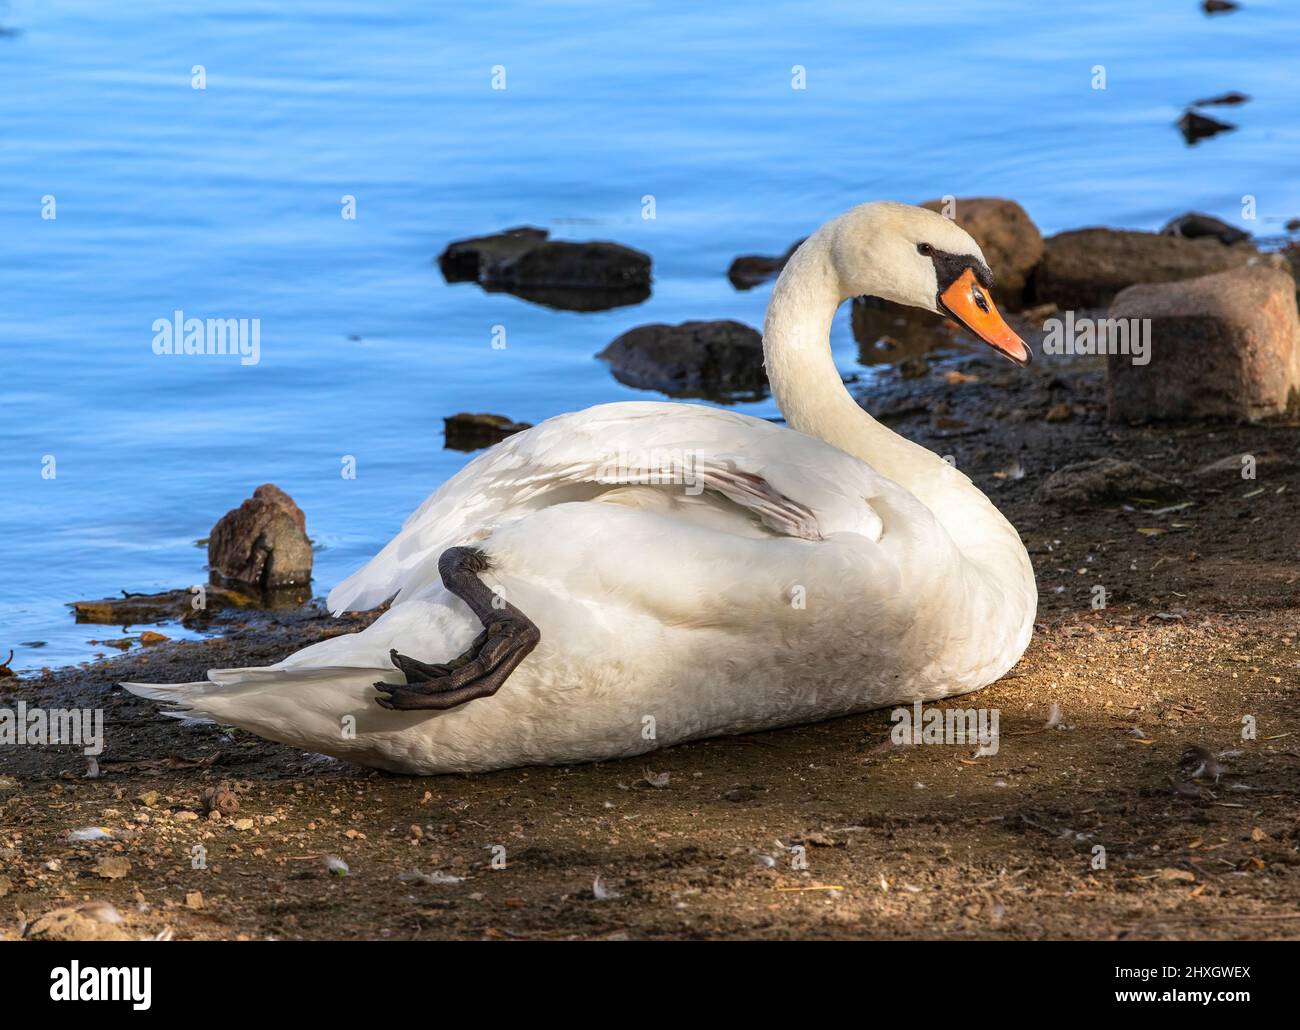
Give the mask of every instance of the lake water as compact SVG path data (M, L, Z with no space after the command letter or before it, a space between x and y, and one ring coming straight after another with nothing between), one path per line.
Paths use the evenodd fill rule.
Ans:
M759 326L768 288L738 294L724 276L736 253L778 253L827 218L864 199L996 194L1019 199L1046 233L1095 223L1153 229L1184 209L1202 209L1263 235L1300 213L1299 5L1251 0L1238 13L1207 18L1194 0L1148 4L1102 0L1088 4L905 2L693 4L445 4L306 2L110 3L24 0L0 5L0 435L0 660L13 646L16 670L85 660L101 650L86 641L120 632L73 623L67 601L203 582L205 554L194 542L259 483L276 482L302 506L318 550L314 588L321 594L372 554L420 501L467 459L443 448L442 417L461 410L490 411L527 421L609 400L656 396L622 387L593 356L621 331L645 322L727 317ZM642 305L589 314L558 311L442 279L433 260L448 240L528 223L549 227L559 238L613 238L654 256L654 295ZM189 316L261 319L261 361L154 355L152 324L179 309ZM1172 125L1189 101L1235 88L1253 96L1243 107L1211 109L1241 128L1189 148ZM842 311L833 340L842 369L854 370L857 352ZM1257 197L1258 221L1242 221L1242 195ZM492 349L492 326L506 327L506 349ZM792 89L793 66L806 69L806 89ZM355 197L356 219L342 218L342 197ZM356 479L339 474L346 455L356 458ZM1105 66L1106 89L1092 89L1095 65ZM504 68L506 89L492 89L493 67ZM655 219L642 218L644 196L655 197ZM775 415L770 401L741 409Z

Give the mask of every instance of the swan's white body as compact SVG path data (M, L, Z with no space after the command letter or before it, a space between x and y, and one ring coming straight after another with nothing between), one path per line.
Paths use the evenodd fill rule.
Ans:
M846 278L835 260L847 219L870 209L872 233L888 241L888 219L919 217L897 205L866 205L818 231L793 258L774 290L764 331L767 362L776 397L792 428L702 406L662 403L613 403L550 419L480 455L432 495L373 560L329 594L332 610L366 609L393 597L392 607L363 632L322 641L267 669L212 670L207 681L169 686L128 684L135 692L180 705L182 713L244 728L273 740L392 771L423 774L614 758L707 736L754 731L969 691L995 681L1019 659L1030 639L1037 598L1032 569L1018 534L964 475L937 456L876 424L845 392L826 343L832 315L844 296L865 291L914 303L919 289L877 272L866 290ZM538 626L542 640L495 695L443 712L387 710L376 705L375 680L404 681L389 659L390 647L426 661L443 661L465 650L482 626L439 579L438 557L456 545L474 545L492 561L483 579ZM922 211L925 229L979 250L954 224ZM676 482L656 482L655 469L668 465Z

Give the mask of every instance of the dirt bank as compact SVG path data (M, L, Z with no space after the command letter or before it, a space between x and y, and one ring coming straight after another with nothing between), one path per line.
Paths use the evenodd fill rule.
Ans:
M177 722L112 686L118 679L195 680L209 667L267 663L323 636L363 626L364 616L336 622L318 610L217 622L221 639L168 645L34 678L0 680L0 704L104 707L108 731L100 778L85 779L86 761L75 748L0 748L0 939L52 909L98 898L115 904L131 937L170 932L179 938L886 937L1254 938L1300 936L1300 655L1296 614L1300 563L1300 474L1296 425L1119 427L1105 423L1101 366L1089 359L1038 360L1026 373L977 353L946 357L913 379L889 370L869 402L902 432L953 458L1020 527L1037 569L1041 599L1038 632L1024 660L999 684L944 706L998 708L1002 735L997 755L976 758L973 745L893 747L886 711L785 731L681 746L634 761L461 777L399 778L339 765L223 729ZM1057 511L1034 498L1045 476L1066 463L1099 457L1129 459L1183 483L1185 502L1113 502L1096 509ZM231 815L202 815L202 791L229 779L240 804ZM1179 765L1189 743L1223 755L1218 779ZM1197 474L1214 459L1257 456L1258 479L1243 481L1237 468ZM106 839L73 844L69 831L102 826ZM326 870L329 855L347 864L345 877ZM1096 585L1106 589L1106 608L1092 608ZM1045 729L1055 703L1060 725Z

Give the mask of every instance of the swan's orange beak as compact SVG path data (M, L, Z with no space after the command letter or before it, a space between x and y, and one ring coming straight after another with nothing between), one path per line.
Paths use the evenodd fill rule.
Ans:
M1027 345L1005 322L990 298L976 280L974 271L968 267L939 297L940 305L945 312L971 332L1019 365L1028 365L1032 355Z

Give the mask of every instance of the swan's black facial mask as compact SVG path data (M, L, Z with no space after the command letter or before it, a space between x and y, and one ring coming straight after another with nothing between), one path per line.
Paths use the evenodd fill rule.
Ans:
M969 255L953 255L923 244L917 249L931 258L935 268L938 285L936 304L939 309L970 332L1019 365L1028 365L1032 353L1022 339L1008 327L987 293L994 285L993 273L981 260Z

